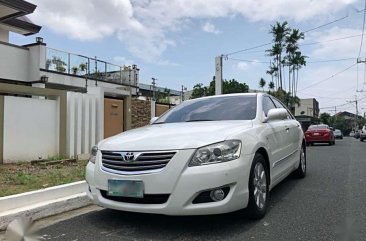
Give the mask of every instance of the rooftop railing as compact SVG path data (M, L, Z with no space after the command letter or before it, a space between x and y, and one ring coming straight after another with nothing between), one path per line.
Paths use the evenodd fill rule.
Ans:
M67 52L51 48L47 48L45 69L48 70L55 71L60 73L74 75L85 78L127 85L138 86L138 73L139 69L134 66L132 67L120 66L101 60Z

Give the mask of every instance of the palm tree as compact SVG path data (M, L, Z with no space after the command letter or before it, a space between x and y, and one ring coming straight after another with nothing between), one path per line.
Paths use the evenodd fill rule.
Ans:
M283 87L282 76L282 70L283 64L282 53L285 46L286 37L289 33L290 32L290 28L288 27L288 23L289 22L285 21L282 23L278 22L277 21L275 25L271 25L271 28L270 32L273 36L273 41L274 43L271 49L267 50L269 56L274 57L275 63L279 71L278 77L280 86L278 87L282 88Z
M287 56L285 57L286 65L288 66L289 76L288 82L289 80L288 92L291 92L294 97L295 95L295 70L298 59L295 58L296 51L297 53L299 49L299 43L298 45L299 40L303 40L305 36L304 33L299 31L299 29L292 29L286 37L285 42L286 40L286 50ZM291 73L292 75L292 82L291 79ZM297 58L300 56L296 56Z
M274 90L275 86L273 81L271 81L270 83L269 81L268 87L270 92Z
M259 82L259 85L262 89L264 93L264 87L266 84L266 82L262 77Z

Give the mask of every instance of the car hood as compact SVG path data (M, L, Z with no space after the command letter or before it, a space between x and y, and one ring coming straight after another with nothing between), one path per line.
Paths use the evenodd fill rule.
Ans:
M172 150L196 148L218 142L222 141L233 135L245 130L253 126L252 121L206 121L204 122L185 122L147 125L147 126L131 130L106 139L99 143L99 149L104 150L127 151L162 150Z

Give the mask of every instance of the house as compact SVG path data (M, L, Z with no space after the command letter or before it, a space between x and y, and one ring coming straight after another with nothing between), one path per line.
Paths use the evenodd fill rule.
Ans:
M90 147L100 140L131 128L132 116L131 112L132 96L138 96L139 84L139 69L135 64L129 67L121 66L99 59L52 48L48 46L41 37L37 37L35 42L27 45L21 46L9 43L9 33L11 32L27 36L38 33L42 27L31 22L26 16L34 11L37 6L23 0L0 0L0 163L5 162L43 158L55 155L68 156L74 156L89 153Z
M334 115L336 119L337 118L344 118L350 126L354 128L356 131L359 127L358 125L359 123L359 122L363 117L359 115L358 116L358 123L356 123L356 117L357 115L347 111L342 111L344 112L339 112Z
M155 86L142 83L139 83L139 93L140 99L153 99L155 95L155 99L159 102L159 97L163 96L161 95L166 95L164 102L175 105L180 104L182 101L182 92L177 90L165 88L163 87Z
M303 116L301 115L310 116L318 119L320 110L319 109L319 102L314 98L309 98L307 99L300 99L300 105L296 105L295 110L295 116Z

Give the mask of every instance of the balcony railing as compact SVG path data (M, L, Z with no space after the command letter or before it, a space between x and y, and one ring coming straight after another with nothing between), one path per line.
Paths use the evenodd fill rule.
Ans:
M119 66L105 61L100 60L96 58L92 58L76 54L70 53L55 49L51 48L47 48L47 52L46 59L45 69L62 73L67 74L74 75L90 79L106 81L107 82L122 84L127 85L138 86L138 70L135 65L133 68Z

